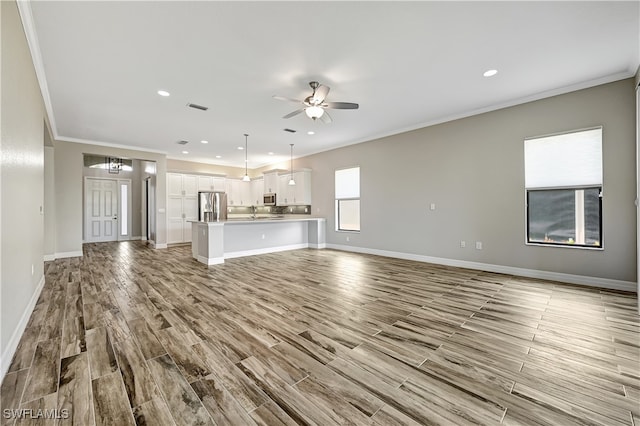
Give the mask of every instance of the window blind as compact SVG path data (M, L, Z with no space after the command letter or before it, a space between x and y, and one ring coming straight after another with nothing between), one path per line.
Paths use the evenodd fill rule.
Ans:
M602 185L603 176L602 167L602 127L592 129L544 137L526 139L524 147L525 157L525 185L526 189L541 188L591 186Z
M355 167L346 169L336 170L335 175L335 199L356 198L360 197L360 167Z

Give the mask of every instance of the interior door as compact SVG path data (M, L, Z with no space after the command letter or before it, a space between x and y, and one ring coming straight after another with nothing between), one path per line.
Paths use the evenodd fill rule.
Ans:
M85 178L85 242L97 242L116 241L118 238L118 188L117 180L90 178Z

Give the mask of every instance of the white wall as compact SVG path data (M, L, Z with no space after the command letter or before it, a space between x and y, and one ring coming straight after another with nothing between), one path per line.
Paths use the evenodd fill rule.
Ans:
M5 374L44 281L43 270L43 249L44 221L41 209L44 205L44 107L30 54L15 1L1 1L0 5L1 25L0 33L1 45L0 85L1 91L1 172L1 200L0 321L1 377Z
M617 82L483 114L298 159L295 166L312 168L313 213L327 217L327 244L351 250L393 252L409 256L466 262L470 266L497 265L520 269L586 277L581 282L606 285L634 290L636 279L635 141L635 98L633 78ZM524 138L603 125L604 198L603 203L604 251L525 245ZM334 231L334 169L355 165L361 166L361 233L347 234ZM483 250L475 250L475 241L483 242ZM436 203L436 211L427 210L430 203ZM461 239L467 242L467 248L460 248Z

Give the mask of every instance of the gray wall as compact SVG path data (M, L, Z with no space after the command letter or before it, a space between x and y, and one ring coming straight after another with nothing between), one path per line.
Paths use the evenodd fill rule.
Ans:
M313 214L327 217L327 242L331 244L449 259L634 282L636 278L635 146L635 107L633 78L441 124L401 134L297 159L295 168L308 167L312 169ZM527 137L590 127L603 125L604 198L603 203L603 251L533 246L525 246L524 165L523 140ZM334 231L334 169L356 165L361 166L361 234L347 234ZM475 250L475 241L483 242L483 250ZM436 203L436 211L427 210L430 203ZM460 248L461 239L467 242L467 248Z
M17 342L31 312L29 308L35 301L37 287L43 278L43 252L44 217L40 210L44 205L44 107L27 43L15 1L1 1L0 5L1 75L1 153L2 157L0 176L1 199L0 204L0 237L1 242L0 257L1 297L0 324L0 347L2 355L2 372L6 371Z
M156 227L155 244L166 245L166 157L162 154L103 146L59 141L54 141L55 157L56 230L56 253L57 257L82 255L83 227L83 154L91 154L154 161L156 165L156 182L155 219ZM140 179L144 179L147 175L143 172ZM131 189L139 191L139 187Z

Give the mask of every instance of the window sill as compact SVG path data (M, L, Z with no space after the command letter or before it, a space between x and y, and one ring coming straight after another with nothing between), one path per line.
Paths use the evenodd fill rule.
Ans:
M525 246L540 247L551 247L569 249L580 249L592 251L604 251L604 247L600 246L589 246L577 245L561 244L557 244L539 243L525 242Z

